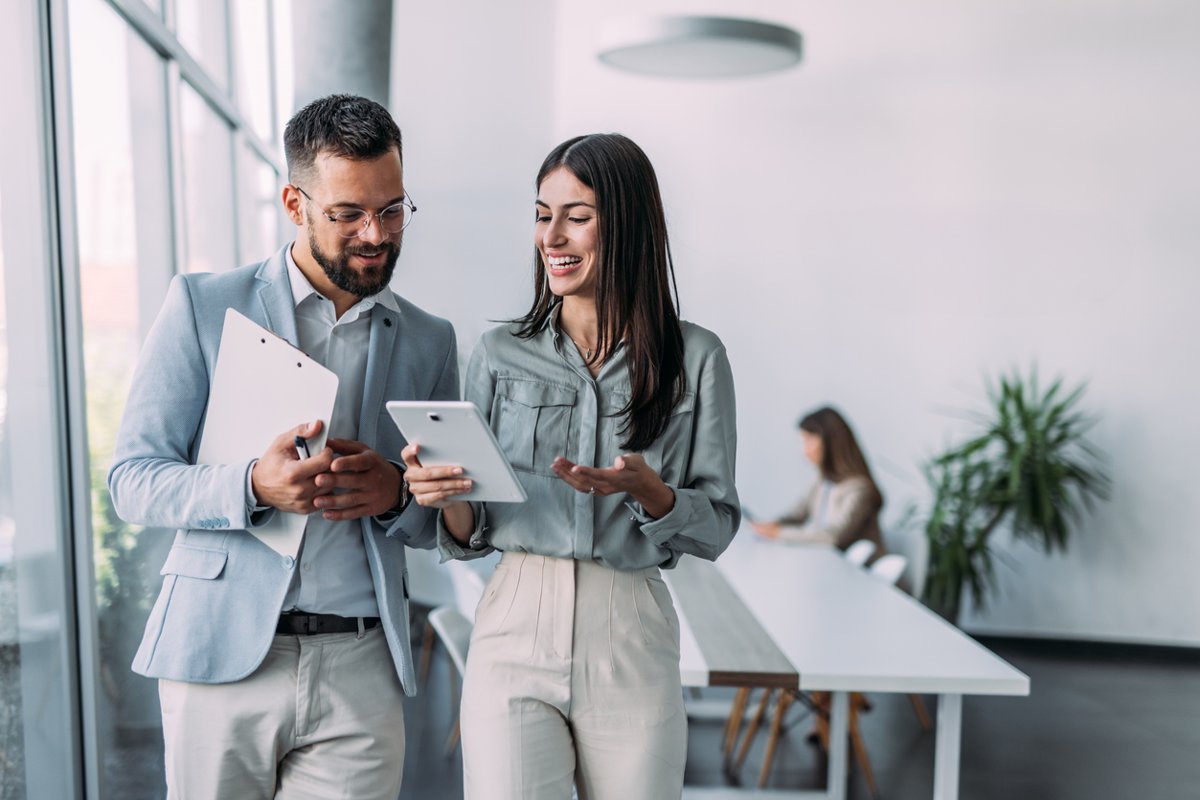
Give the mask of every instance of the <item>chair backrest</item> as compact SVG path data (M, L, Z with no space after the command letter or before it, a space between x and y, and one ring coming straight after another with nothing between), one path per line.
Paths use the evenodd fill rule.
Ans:
M454 604L460 614L473 624L476 608L482 598L485 586L484 578L465 562L455 560L447 563L453 588Z
M869 571L872 575L895 585L903 573L907 565L907 560L905 556L893 553L882 556L869 567Z
M438 607L429 613L428 620L450 657L459 675L463 675L473 626L456 608L448 605Z
M852 543L843 553L844 557L853 564L860 567L864 566L874 553L876 548L875 542L865 539L861 539Z

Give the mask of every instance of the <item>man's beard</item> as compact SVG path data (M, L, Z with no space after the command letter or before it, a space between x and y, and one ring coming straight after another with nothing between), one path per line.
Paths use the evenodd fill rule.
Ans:
M361 299L378 293L389 285L401 250L402 240L394 242L389 240L376 245L371 245L353 240L356 244L348 245L335 260L322 250L316 239L313 226L308 225L308 234L310 251L329 279L337 288L352 294ZM365 251L386 251L387 255L381 267L367 267L362 272L352 269L348 263L350 257Z

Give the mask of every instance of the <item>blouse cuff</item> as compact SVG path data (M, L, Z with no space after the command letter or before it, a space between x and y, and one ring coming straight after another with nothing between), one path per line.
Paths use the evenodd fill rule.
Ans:
M468 546L463 546L450 533L444 524L444 512L439 508L436 519L437 535L437 546L440 556L440 563L455 560L468 560L481 557L495 550L484 538L484 534L487 529L485 507L482 503L470 502L475 517L475 526L470 537Z
M635 500L631 500L625 504L630 509L634 520L640 523L641 532L654 544L661 547L670 539L685 530L693 516L696 499L694 492L680 489L668 483L675 496L675 502L671 510L662 517L655 519L647 514L641 504ZM701 498L701 502L707 503L707 498Z

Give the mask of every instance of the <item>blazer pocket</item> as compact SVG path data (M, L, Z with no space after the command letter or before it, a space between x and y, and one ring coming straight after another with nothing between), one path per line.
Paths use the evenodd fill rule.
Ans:
M228 551L197 547L183 544L174 544L160 572L163 576L174 575L207 580L214 580L220 576L227 562Z

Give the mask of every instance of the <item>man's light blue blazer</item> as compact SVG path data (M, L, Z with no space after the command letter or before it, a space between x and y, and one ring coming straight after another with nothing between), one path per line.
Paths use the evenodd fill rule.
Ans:
M267 261L224 273L179 275L172 281L162 308L143 346L120 427L108 484L116 511L126 522L178 530L162 572L163 584L133 663L134 671L150 677L202 683L233 682L250 675L266 656L296 563L268 548L246 530L276 511L259 512L252 522L246 502L249 462L224 465L195 465L226 309L231 307L297 345L294 301L285 264L286 247ZM399 314L378 303L371 310L369 348L357 439L397 463L404 441L384 409L387 400L458 399L457 345L451 324L398 297ZM436 514L414 503L392 520L367 517L359 521L386 638L405 693L416 694L408 627L407 576L404 545L432 548L436 535ZM253 387L247 388L245 403L256 403Z

